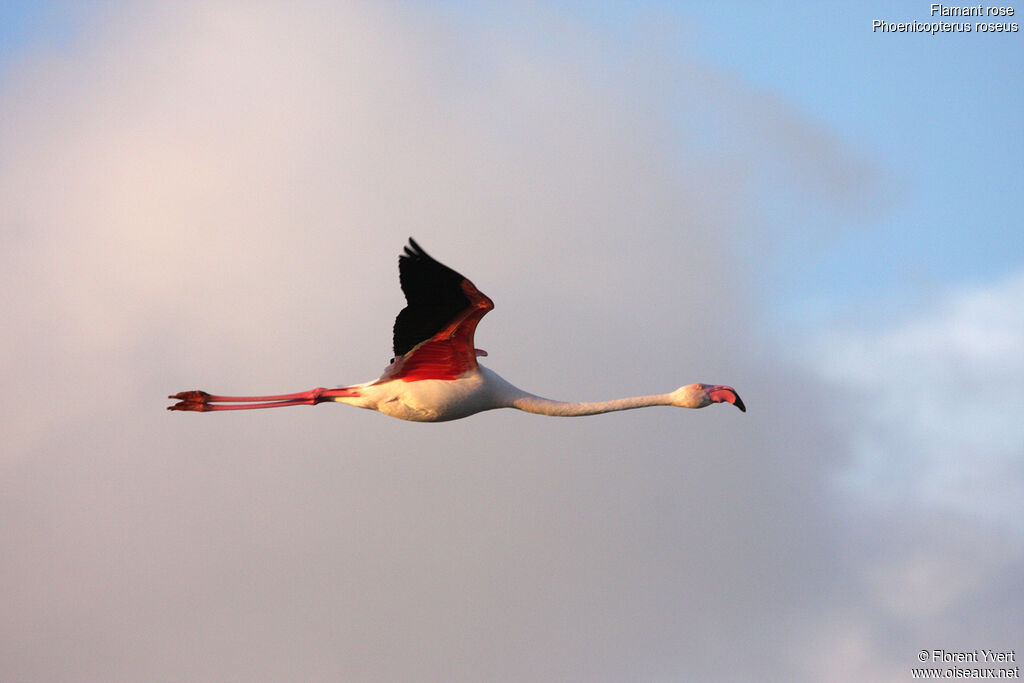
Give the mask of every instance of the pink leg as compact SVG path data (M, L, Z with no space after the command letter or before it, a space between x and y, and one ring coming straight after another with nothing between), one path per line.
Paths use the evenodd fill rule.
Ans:
M180 401L173 406L169 406L167 410L194 411L204 412L226 410L255 409L301 405L313 405L332 400L336 397L352 397L359 396L358 391L350 388L328 389L320 387L308 391L291 394L260 396L219 396L196 390L182 392L168 397ZM214 405L219 403L228 403L237 405Z

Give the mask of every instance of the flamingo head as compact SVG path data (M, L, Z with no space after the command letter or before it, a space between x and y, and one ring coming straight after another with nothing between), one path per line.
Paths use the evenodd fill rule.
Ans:
M731 403L744 412L746 411L745 405L734 389L728 386L697 383L681 387L671 394L675 406L695 409L705 407L713 403Z

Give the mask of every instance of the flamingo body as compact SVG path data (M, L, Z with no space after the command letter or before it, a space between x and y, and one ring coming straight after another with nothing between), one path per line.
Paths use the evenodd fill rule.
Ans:
M395 356L378 380L334 389L318 388L294 394L263 396L218 396L195 390L169 396L179 401L167 409L202 412L279 407L337 402L377 411L399 419L423 422L450 421L496 408L513 408L532 413L555 416L581 416L659 405L698 408L721 402L731 403L744 412L746 407L732 387L697 383L684 386L670 393L583 403L556 401L525 393L476 360L487 353L474 347L475 328L483 316L495 305L466 278L427 255L412 238L399 259L400 283L408 304L396 317L393 344Z
M376 410L389 416L405 420L423 422L438 422L459 419L487 410L511 406L511 401L523 394L491 370L482 366L478 367L455 379L420 379L409 381L403 379L373 382L357 388L358 396L337 397L335 401L359 407Z

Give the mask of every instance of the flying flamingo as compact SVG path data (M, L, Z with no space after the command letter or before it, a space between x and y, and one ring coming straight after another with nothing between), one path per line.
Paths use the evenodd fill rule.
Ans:
M499 408L512 408L536 414L565 417L590 415L651 406L675 406L694 409L725 401L745 412L745 405L732 387L692 383L668 393L597 402L564 402L542 398L520 390L476 361L487 352L474 348L474 332L481 318L495 305L465 277L433 259L412 238L399 259L400 283L408 304L396 317L393 333L394 357L379 379L361 384L332 389L318 388L293 394L261 396L219 396L196 390L182 392L169 397L179 401L168 410L211 411L268 408L336 402L379 411L395 418L414 421L437 422L463 418L479 412Z

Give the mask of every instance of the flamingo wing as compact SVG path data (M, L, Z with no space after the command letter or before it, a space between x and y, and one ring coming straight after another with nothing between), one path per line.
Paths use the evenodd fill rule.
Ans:
M493 302L462 275L433 259L411 238L399 260L400 283L408 304L398 315L394 325L394 345L395 361L386 374L388 378L409 381L424 379L452 379L477 368L474 333L479 320L494 307Z

